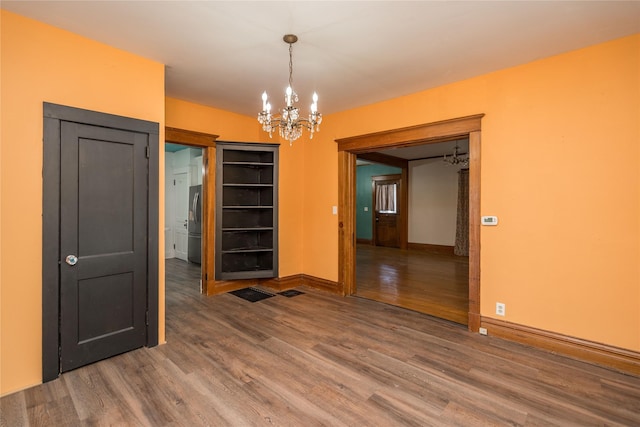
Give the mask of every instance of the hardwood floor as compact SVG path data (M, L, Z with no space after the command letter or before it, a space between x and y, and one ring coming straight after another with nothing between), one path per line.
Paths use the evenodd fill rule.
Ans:
M454 425L467 426L504 425L580 425L640 425L640 379L500 339L470 333L462 326L408 310L356 297L342 297L301 287L305 294L290 298L276 296L253 304L229 294L208 297L198 294L198 277L185 262L168 260L166 288L167 344L152 348L143 348L65 373L57 380L0 398L1 426L70 426L103 425L161 426L231 425L332 426Z
M429 253L424 251L406 250L359 244L356 251L356 280L357 286L356 295L365 298L414 310L465 325L468 325L469 269L468 258L451 255Z

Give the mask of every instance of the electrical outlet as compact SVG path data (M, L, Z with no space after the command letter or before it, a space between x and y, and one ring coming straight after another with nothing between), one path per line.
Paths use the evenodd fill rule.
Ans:
M482 327L480 327L479 330L479 334L484 335L488 335L488 332L486 328Z
M505 316L506 312L506 305L503 303L497 302L496 305L496 314L501 316Z

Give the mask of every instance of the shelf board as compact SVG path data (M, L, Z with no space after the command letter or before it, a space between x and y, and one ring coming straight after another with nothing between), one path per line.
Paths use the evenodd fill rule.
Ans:
M231 206L223 206L223 209L273 209L273 205L263 206L257 206L233 205Z
M273 166L274 164L275 163L264 162L266 163L260 162L227 162L223 161L223 165L229 165L250 166L258 167L269 166Z
M221 231L224 232L244 232L263 231L270 231L274 230L274 227L230 227L228 228L222 228Z
M243 187L254 188L252 187L266 188L273 187L273 184L252 183L223 183L223 187Z
M238 248L236 249L222 250L223 255L224 254L232 254L245 253L266 252L273 252L273 248L267 247L248 247L244 248Z

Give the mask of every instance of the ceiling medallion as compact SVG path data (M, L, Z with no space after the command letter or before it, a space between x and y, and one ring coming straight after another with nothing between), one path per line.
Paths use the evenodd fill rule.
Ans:
M264 131L268 132L271 138L273 133L277 128L281 137L289 141L291 146L293 141L300 137L305 127L310 133L310 139L313 138L314 131L319 131L319 126L322 121L322 114L319 113L317 107L318 95L314 92L308 118L301 118L299 112L299 108L293 104L298 101L298 94L293 90L292 83L292 74L293 70L292 55L292 45L297 42L298 37L292 34L288 34L283 37L283 41L289 45L289 85L285 92L285 99L286 107L282 108L280 116L271 114L271 105L268 101L268 97L266 91L262 93L262 110L258 115L258 120Z

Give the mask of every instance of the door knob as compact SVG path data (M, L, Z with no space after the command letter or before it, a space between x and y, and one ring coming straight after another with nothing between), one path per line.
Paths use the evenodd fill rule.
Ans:
M77 264L78 258L74 255L68 255L65 260L65 261L68 265L73 266Z

